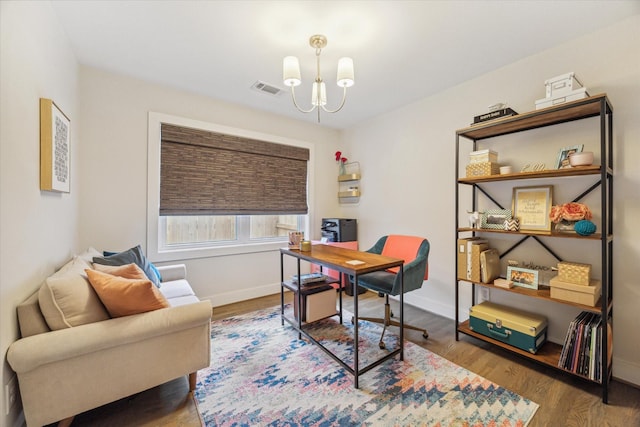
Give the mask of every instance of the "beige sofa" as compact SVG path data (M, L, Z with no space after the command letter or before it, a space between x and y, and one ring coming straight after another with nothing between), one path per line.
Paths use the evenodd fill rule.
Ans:
M181 376L188 375L191 392L195 389L197 370L209 366L211 304L207 301L199 301L186 280L186 269L184 265L159 267L163 280L159 289L171 307L127 316L94 321L96 315L84 313L85 319L78 325L77 313L67 319L72 325L52 331L40 307L48 307L43 300L43 287L17 308L22 338L12 344L7 352L7 361L17 374L27 426L40 426L60 421L60 425L69 425L75 415L156 386ZM56 308L69 311L69 307L65 307L65 285L56 290ZM78 278L74 275L86 264L76 256L74 268L66 266L65 277ZM78 287L72 288L77 293L91 292L82 287L80 280L76 280ZM95 295L90 295L94 304Z

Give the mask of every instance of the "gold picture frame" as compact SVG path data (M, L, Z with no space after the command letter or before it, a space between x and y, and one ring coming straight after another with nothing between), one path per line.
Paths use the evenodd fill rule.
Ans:
M552 204L553 185L543 186L517 187L513 188L512 207L512 217L519 218L520 224L519 231L540 232L550 232L551 228L551 222L549 215Z
M41 98L40 101L40 189L46 191L52 191L70 193L70 120L51 99Z

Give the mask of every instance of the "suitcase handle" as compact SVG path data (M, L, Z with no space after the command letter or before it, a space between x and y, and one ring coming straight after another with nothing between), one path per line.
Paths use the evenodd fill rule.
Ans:
M511 331L507 330L504 333L502 332L497 331L493 329L493 325L491 324L487 324L488 330L491 334L504 339L508 339L511 333Z

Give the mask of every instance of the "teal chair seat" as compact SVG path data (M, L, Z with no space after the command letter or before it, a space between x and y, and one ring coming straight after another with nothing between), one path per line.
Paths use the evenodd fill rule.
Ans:
M421 237L396 235L382 236L367 252L379 254L404 260L403 269L403 292L406 293L421 288L424 281L428 279L428 258L430 247L428 240ZM421 331L424 338L428 338L428 333L425 329L406 324L402 325L394 319L389 303L389 295L396 296L400 293L400 279L395 270L378 271L358 276L358 286L377 292L385 295L385 313L384 318L359 317L364 320L383 324L383 329L379 344L380 348L385 348L383 340L384 334L388 326L396 326Z

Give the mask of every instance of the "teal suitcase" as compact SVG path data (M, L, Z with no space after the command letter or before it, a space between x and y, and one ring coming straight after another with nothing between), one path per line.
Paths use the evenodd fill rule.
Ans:
M470 308L469 315L470 329L478 333L535 354L545 342L547 337L547 319L543 316L519 310L486 301Z

